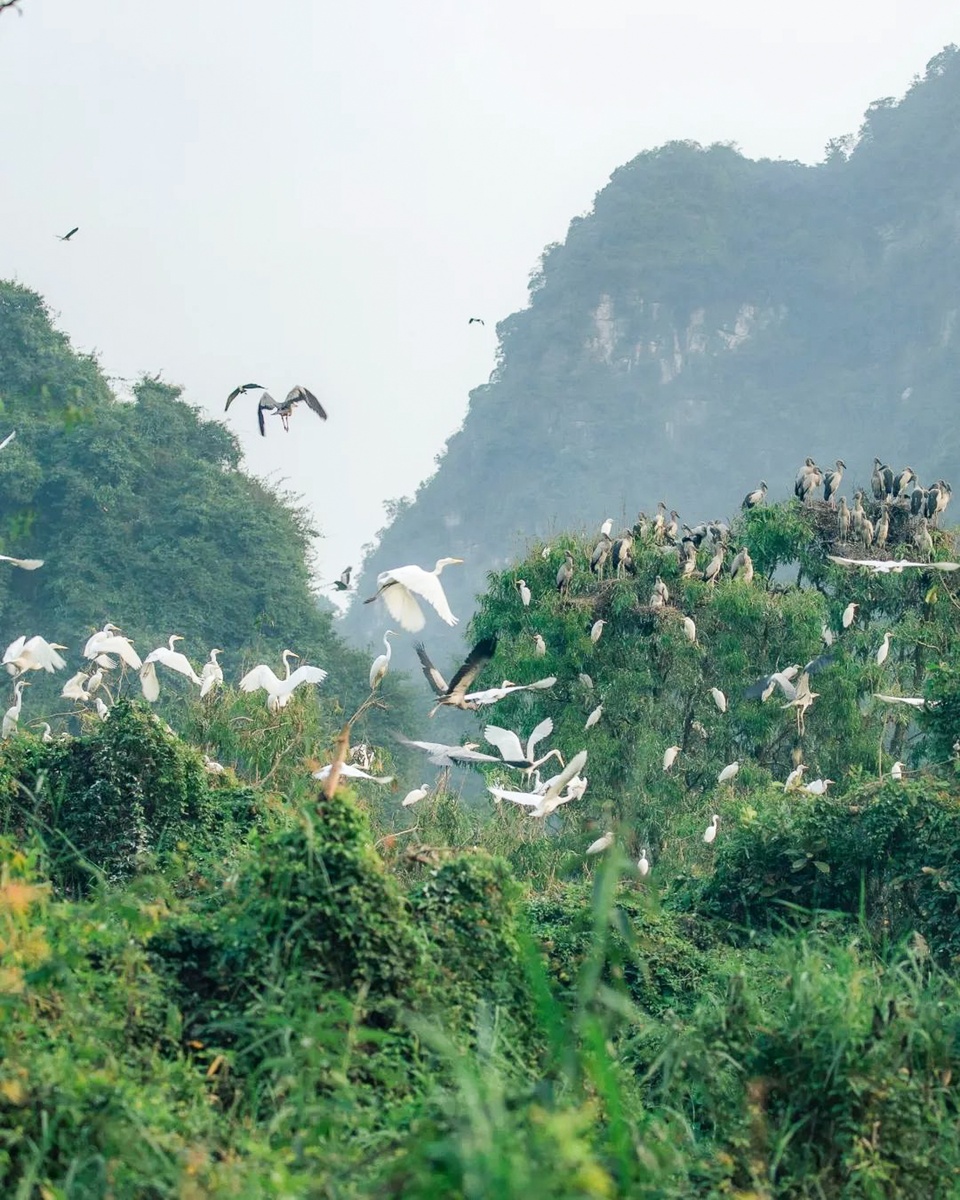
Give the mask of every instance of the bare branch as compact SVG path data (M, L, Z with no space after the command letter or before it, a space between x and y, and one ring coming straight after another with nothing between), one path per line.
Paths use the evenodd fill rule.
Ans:
M386 709L386 705L378 699L375 691L371 693L356 712L349 718L342 728L334 743L334 756L329 774L323 784L323 795L328 799L332 798L339 783L341 768L346 760L349 751L352 727L359 718L370 708L375 706Z

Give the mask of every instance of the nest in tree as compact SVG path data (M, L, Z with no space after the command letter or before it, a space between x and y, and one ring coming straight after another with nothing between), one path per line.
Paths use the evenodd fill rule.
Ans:
M815 532L824 552L839 553L846 557L855 557L850 551L857 548L864 549L863 541L852 529L847 540L840 540L838 509L823 501L814 501L803 504L802 511L806 520ZM869 546L870 556L877 559L890 559L898 556L893 552L895 547L905 545L915 545L915 535L920 527L921 518L911 516L909 497L902 497L888 502L889 530L885 546L881 547L873 545ZM865 514L876 529L881 519L884 507L881 502L864 497L863 506Z

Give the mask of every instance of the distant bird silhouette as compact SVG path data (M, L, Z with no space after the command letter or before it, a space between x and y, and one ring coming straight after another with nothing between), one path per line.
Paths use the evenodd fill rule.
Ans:
M225 411L229 410L231 403L240 395L255 390L265 390L263 386L255 383L246 383L233 389L226 399Z
M472 325L474 323L478 323L482 325L486 325L482 318L476 317L471 317L468 321L468 325Z
M58 239L65 242L69 241L79 230L79 226L73 228L67 233L61 236L57 234Z
M265 413L269 411L280 417L284 430L289 432L289 421L295 405L303 402L323 420L327 420L327 413L315 395L302 385L295 385L282 402L276 400L265 390L258 401L258 422L261 435L266 436ZM227 399L226 409L228 409L233 400L239 395L258 388L257 384L246 384L234 390Z
M338 591L342 591L349 590L351 583L352 566L348 566L341 574L339 578L331 586Z

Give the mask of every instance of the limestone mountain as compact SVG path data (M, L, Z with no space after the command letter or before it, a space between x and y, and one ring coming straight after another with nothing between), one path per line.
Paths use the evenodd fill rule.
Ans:
M960 433L956 405L960 355L960 53L953 45L935 56L899 102L887 97L870 105L857 135L833 140L820 164L748 159L731 146L676 142L644 153L615 171L588 215L572 220L565 242L548 246L531 281L529 306L498 324L498 364L488 383L472 391L466 418L413 502L394 505L391 522L366 558L360 592L371 595L377 571L407 562L430 566L441 555L460 555L467 562L444 573L444 588L462 624L455 633L431 619L432 642L449 644L462 631L489 572L510 562L531 541L567 527L597 527L606 516L627 524L662 498L688 522L729 514L763 477L774 500L788 494L797 467L808 454L828 463L839 456L849 464L848 481L868 482L873 455L915 468L923 482L960 476ZM382 627L382 613L355 603L343 625L354 638L367 641Z

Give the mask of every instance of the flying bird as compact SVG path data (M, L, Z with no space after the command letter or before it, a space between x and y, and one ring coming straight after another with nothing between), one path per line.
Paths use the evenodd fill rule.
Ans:
M108 622L103 628L89 638L84 648L83 655L88 659L96 659L103 654L117 654L127 666L138 671L142 668L142 661L128 638L122 636L116 626Z
M482 325L486 325L483 319L478 317L470 317L468 321L468 326L474 323L478 323Z
M224 411L228 411L231 404L237 397L250 391L265 391L264 386L253 382L240 385L232 390L227 398Z
M67 242L79 231L79 226L74 227L64 235L54 235L63 242Z
M488 725L484 728L483 735L485 740L496 747L506 765L522 769L527 776L552 757L556 757L563 768L563 759L559 750L554 749L539 758L535 757L537 744L553 732L553 720L548 716L536 726L530 734L524 747L515 732L493 725Z
M65 660L56 652L67 647L54 643L50 643L38 634L28 639L23 635L8 646L3 656L2 662L11 674L20 675L30 670L43 670L50 673L65 667Z
M494 656L497 644L496 635L483 639L474 646L463 663L457 670L448 684L429 658L422 643L416 643L415 648L424 675L432 690L439 698L430 715L434 715L440 706L450 706L472 711L478 706L467 698L468 690L486 665Z
M160 664L188 678L192 682L200 686L202 681L185 655L174 650L174 642L185 639L180 635L170 635L167 647L160 647L151 652L144 660L140 673L142 692L147 701L153 703L159 698L159 683L156 671L156 664Z
M886 703L895 704L900 704L919 709L923 709L936 706L936 702L931 701L918 697L907 697L876 693L872 693L874 697Z
M0 450L2 450L13 441L16 437L16 430L14 430L1 441L0 442Z
M289 433L289 422L296 404L303 402L323 420L327 420L327 413L315 395L308 389L300 385L295 385L282 402L275 401L266 391L262 394L258 403L258 422L261 435L265 437L265 413L270 412L280 417L283 429Z
M453 615L439 579L440 574L446 566L462 563L464 559L449 557L439 559L431 572L416 565L408 565L381 572L377 578L378 590L373 596L365 600L365 604L372 603L381 595L390 614L407 631L415 633L425 626L425 617L415 595L427 601L435 610L443 621L452 627L458 623L458 618Z
M428 760L432 765L445 766L461 765L477 762L486 762L495 763L501 761L496 756L480 752L476 743L469 743L462 745L452 745L407 739L403 735L396 734L397 740L409 747L423 751L428 754Z
M330 586L339 591L344 591L349 590L351 583L352 566L348 566L341 574L338 580L334 581Z
M364 779L384 785L393 782L393 776L380 777L372 775L358 767L348 763L342 763L338 771L341 777ZM329 777L333 764L328 764L311 774L313 778L323 781Z
M44 565L44 560L32 559L22 559L0 554L0 562L8 562L13 566L25 570L32 571L38 569Z
M960 571L960 563L948 562L935 562L927 563L908 560L867 560L851 559L838 556L828 555L828 560L838 565L848 568L862 567L876 574L900 573L906 569L936 570L946 572Z

